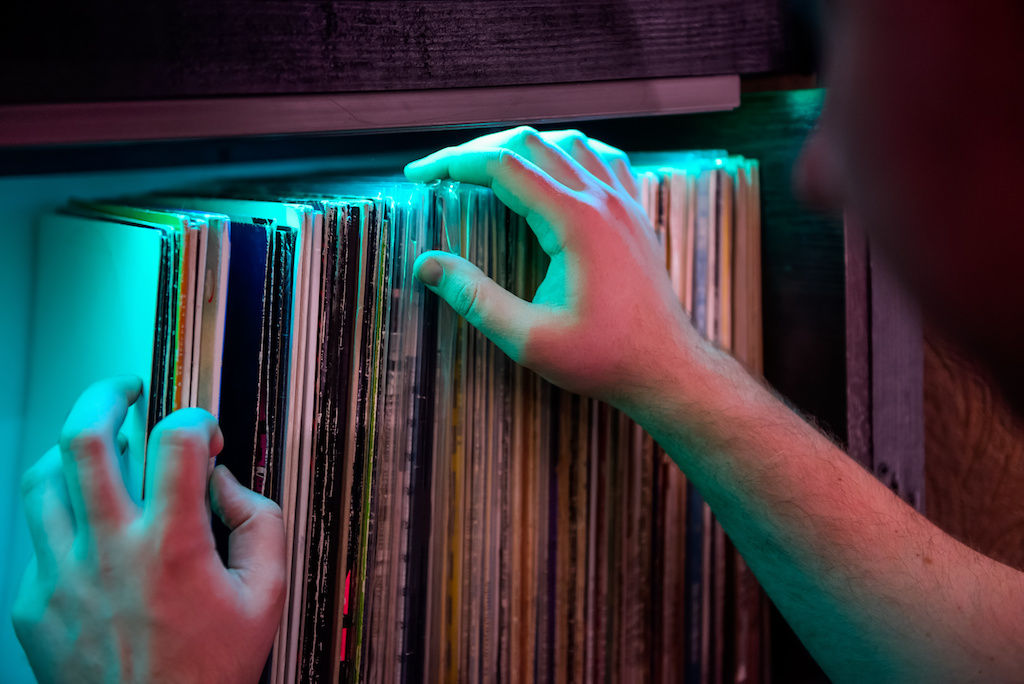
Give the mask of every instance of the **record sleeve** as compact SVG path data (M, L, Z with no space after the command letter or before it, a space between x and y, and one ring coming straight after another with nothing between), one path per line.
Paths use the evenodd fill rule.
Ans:
M143 379L143 394L130 408L121 431L129 441L125 462L121 464L130 494L140 501L146 439L150 425L150 405L162 394L161 347L167 341L159 339L165 330L160 321L162 296L169 266L170 232L155 224L107 220L58 213L45 215L39 223L31 354L29 361L25 419L25 446L29 454L39 455L55 442L68 408L89 384L114 375L132 375Z

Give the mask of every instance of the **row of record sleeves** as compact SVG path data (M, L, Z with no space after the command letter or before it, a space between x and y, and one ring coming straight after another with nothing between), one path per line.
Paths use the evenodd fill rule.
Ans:
M74 201L39 220L27 430L54 430L64 406L90 381L125 372L144 378L144 396L128 413L126 478L137 500L145 496L145 439L156 422L178 407L201 406L218 416L226 441L219 459L245 484L280 503L286 523L288 576L286 606L263 680L273 682L578 681L757 682L764 672L767 611L758 585L682 472L636 424L603 404L559 390L514 363L412 278L412 262L425 249L445 249L466 257L514 293L529 299L543 277L547 260L527 226L487 189L448 182L427 185L320 173L315 176L224 181L143 196ZM662 246L673 287L697 328L757 371L761 365L759 180L757 161L712 151L657 153L635 158L642 203ZM226 554L226 530L213 521L219 550Z

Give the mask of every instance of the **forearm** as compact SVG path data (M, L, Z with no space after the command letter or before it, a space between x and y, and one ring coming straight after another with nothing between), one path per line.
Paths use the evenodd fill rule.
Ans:
M676 372L659 373L665 386L646 393L623 406L672 456L700 491L771 597L825 670L837 681L1010 681L1024 671L1024 584L1021 573L974 552L935 528L745 373L738 363L720 352L704 346Z

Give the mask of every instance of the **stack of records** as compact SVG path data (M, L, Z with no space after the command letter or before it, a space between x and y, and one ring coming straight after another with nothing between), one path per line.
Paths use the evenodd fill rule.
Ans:
M156 211L129 203L74 202L61 212L42 217L37 230L37 251L26 420L27 435L55 435L68 407L88 384L111 375L131 374L144 379L143 396L131 407L122 432L128 440L130 460L123 465L130 492L137 501L144 495L145 445L149 430L167 413L186 406L200 406L217 414L222 383L230 230L226 217L198 211Z
M243 483L281 504L286 526L289 579L286 606L264 679L274 681L757 681L762 669L760 590L703 503L676 466L637 425L608 407L555 388L512 362L412 278L412 261L426 249L444 249L461 254L520 297L532 298L548 264L527 225L485 189L448 182L430 184L322 175L239 181L112 201L77 201L41 221L32 392L40 426L47 422L46 394L59 384L70 396L99 376L129 372L145 379L145 401L126 429L132 455L143 454L145 435L161 417L180 406L201 406L218 415L225 435L224 462ZM660 240L675 291L699 330L757 370L760 363L760 261L757 163L721 153L664 153L639 160L640 197ZM139 497L144 496L144 464L130 465ZM53 333L71 326L75 346ZM215 529L223 553L227 534Z

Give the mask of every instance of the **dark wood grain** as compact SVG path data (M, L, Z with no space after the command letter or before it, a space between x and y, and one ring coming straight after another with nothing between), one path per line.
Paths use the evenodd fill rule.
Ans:
M175 0L157 3L118 0L56 5L23 0L13 0L0 8L0 103L86 101L247 94L338 92L506 85L783 71L793 60L785 38L788 27L778 0L682 0L668 4L643 0L576 0L566 3L537 0L414 1L384 0L369 2L314 0Z
M966 360L934 334L926 334L924 388L926 468L928 493L927 514L937 525L972 547L1014 567L1024 569L1024 507L1021 495L1024 490L1024 424L993 389L993 385Z
M872 470L871 361L871 328L870 283L867 240L862 228L854 221L846 219L845 226L846 322L847 421L847 453L865 468Z
M359 92L325 95L269 95L88 103L0 105L0 148L14 146L36 146L242 136L406 130L548 121L572 121L729 110L740 104L740 79L735 75L466 88L379 92Z
M886 264L869 251L870 262L872 470L878 478L912 506L923 512L925 504L925 462L923 399L923 343L920 314L915 303L911 300Z

